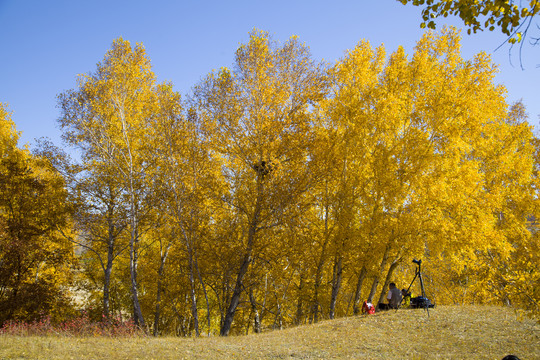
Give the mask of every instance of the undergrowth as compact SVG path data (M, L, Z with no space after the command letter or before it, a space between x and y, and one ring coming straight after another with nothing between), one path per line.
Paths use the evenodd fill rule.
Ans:
M104 317L99 321L92 321L85 311L81 315L72 319L58 323L53 323L50 316L44 316L39 320L31 322L15 321L7 321L0 329L0 335L25 336L48 336L53 335L57 336L76 337L98 336L105 337L127 337L144 335L144 333L140 328L136 326L132 320L124 320L119 317L111 318Z

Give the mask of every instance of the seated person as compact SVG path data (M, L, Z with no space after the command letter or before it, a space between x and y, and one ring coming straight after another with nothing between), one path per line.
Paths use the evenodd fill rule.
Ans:
M412 294L405 289L403 289L402 288L401 293L403 299L401 307L410 307L411 302Z
M387 297L388 302L387 304L383 303L379 303L379 309L384 310L393 309L397 309L401 301L402 297L401 291L397 288L395 282L394 284L393 282L389 284L389 291Z

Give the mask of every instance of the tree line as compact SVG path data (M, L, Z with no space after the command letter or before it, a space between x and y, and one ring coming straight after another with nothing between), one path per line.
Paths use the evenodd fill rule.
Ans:
M96 318L127 317L154 335L241 334L359 314L362 301L381 302L391 281L405 288L414 276L413 258L423 259L427 295L438 304L500 303L539 313L539 244L537 234L539 146L522 103L507 104L505 88L492 82L497 69L485 52L466 60L461 57L459 32L446 28L440 33L425 33L410 56L402 47L390 54L363 41L332 65L316 61L296 36L280 44L263 31L253 30L247 43L238 46L234 65L210 72L183 98L169 82L158 83L143 45L116 38L95 71L78 77L77 87L59 94L60 124L66 149L44 140L32 151L17 147L18 134L5 104L1 106L0 283L0 324L12 319L31 320L48 313L59 319L75 315L78 308L88 308Z

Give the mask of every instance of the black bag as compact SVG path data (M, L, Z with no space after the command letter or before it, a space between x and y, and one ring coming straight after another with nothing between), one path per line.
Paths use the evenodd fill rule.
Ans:
M433 308L434 306L428 298L420 296L419 296L411 299L411 308Z

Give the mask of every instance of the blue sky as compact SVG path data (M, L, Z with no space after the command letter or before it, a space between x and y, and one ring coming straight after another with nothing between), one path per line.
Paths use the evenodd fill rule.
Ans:
M314 58L334 62L361 40L366 38L374 47L384 43L388 53L403 45L409 54L424 31L419 27L421 9L410 5L404 6L395 0L348 0L320 1L316 0L262 1L203 1L187 0L183 1L47 0L0 0L0 102L8 103L18 130L22 132L21 143L33 144L35 138L48 137L57 145L61 145L60 134L56 121L59 116L56 99L57 94L75 87L77 75L94 71L115 38L121 37L133 43L142 41L152 62L154 71L160 81L171 81L177 91L184 95L203 77L214 69L233 65L234 53L239 44L247 41L249 32L254 28L268 31L276 40L283 41L295 34L310 47ZM526 46L523 53L524 70L520 69L516 50L510 60L507 44L493 54L494 62L500 65L500 72L495 81L508 87L508 103L523 99L530 115L529 122L537 127L540 103L537 93L540 82L540 47ZM506 39L500 32L485 32L469 36L463 31L462 53L466 59L481 51L492 53ZM445 24L459 25L457 19L438 19L438 28Z

